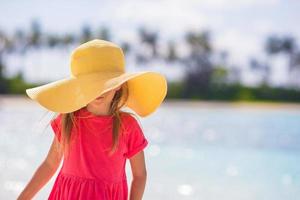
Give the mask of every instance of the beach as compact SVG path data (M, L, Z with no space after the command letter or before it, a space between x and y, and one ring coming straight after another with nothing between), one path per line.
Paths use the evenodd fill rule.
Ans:
M196 100L174 99L166 99L162 104L162 106L175 106L180 107L184 105L184 106L191 107L203 107L212 109L217 108L238 108L261 109L287 109L296 110L300 109L300 103L286 102L265 102L263 101L259 102L237 101L239 102L221 101L212 101ZM25 104L36 104L36 102L32 101L28 96L22 95L0 95L0 106L8 105L21 106Z

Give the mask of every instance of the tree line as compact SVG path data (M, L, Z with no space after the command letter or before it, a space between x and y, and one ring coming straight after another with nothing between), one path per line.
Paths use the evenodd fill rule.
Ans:
M184 77L182 81L178 82L172 82L168 81L168 91L167 98L190 99L223 100L248 100L253 101L260 100L283 101L300 101L300 92L298 88L274 87L270 84L270 79L273 66L269 63L272 56L284 55L288 60L288 67L290 74L294 70L300 68L300 50L294 38L288 35L279 36L274 34L269 36L265 41L264 46L265 52L269 59L267 60L262 60L255 58L249 58L249 65L252 70L258 72L262 77L259 85L255 87L244 86L241 82L241 69L237 66L228 63L228 57L231 55L225 50L217 50L212 46L211 37L211 32L206 30L200 31L186 31L183 37L183 44L179 45L177 41L171 40L161 42L159 32L150 30L145 27L137 28L138 44L133 44L124 40L120 44L126 55L129 54L133 56L137 66L142 66L155 60L166 62L171 68L175 63L184 66ZM113 41L114 36L108 27L101 26L97 29L85 24L81 28L79 33L68 33L59 35L48 33L44 33L40 24L37 20L32 20L28 33L18 28L11 36L0 30L0 40L2 45L0 45L0 93L5 94L25 94L25 88L34 87L42 83L27 83L24 79L22 70L13 77L8 78L5 74L5 56L12 53L22 55L26 54L28 50L32 49L37 50L41 48L66 48L71 45L85 42L95 38L109 40ZM181 54L181 46L186 47L186 52ZM165 47L161 49L161 43Z

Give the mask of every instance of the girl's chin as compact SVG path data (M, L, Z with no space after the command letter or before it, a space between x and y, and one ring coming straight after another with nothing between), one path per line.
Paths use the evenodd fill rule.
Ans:
M94 100L94 103L99 104L100 103L104 103L104 101L102 100Z

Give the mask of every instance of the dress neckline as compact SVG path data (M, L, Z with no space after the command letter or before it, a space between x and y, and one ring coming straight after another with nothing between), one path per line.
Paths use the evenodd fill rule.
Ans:
M79 111L79 116L82 117L90 118L105 119L111 119L113 118L113 114L107 115L96 115L87 110L87 107L86 106L82 108Z

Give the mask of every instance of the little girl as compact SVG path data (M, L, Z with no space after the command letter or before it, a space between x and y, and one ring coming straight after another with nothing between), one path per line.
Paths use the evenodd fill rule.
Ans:
M124 57L121 48L108 41L95 39L81 45L74 50L71 56L71 69L72 77L27 90L27 94L46 109L59 113L50 123L55 135L47 156L19 196L17 200L32 199L39 190L46 184L56 171L63 159L63 164L55 181L48 199L53 200L121 200L137 200L142 198L145 189L147 173L143 149L148 145L148 141L145 137L136 117L133 113L122 111L121 108L126 106L144 117L155 111L166 96L166 82L163 76L155 72L145 72L129 73L124 71ZM132 172L132 179L130 191L128 191L125 164L129 158Z

